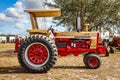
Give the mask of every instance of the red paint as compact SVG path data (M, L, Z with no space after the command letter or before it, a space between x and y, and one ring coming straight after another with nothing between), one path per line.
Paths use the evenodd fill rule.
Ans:
M15 50L14 51L15 53L18 52L19 43L19 39L17 37L15 40Z
M83 39L81 39L85 41L81 42L83 41L80 42L78 39L74 40L73 38L56 38L55 41L57 45L57 42L66 42L67 44L67 46L65 47L57 47L58 49L58 54L61 56L66 56L70 54L71 52L74 56L78 56L78 55L86 52L87 54L88 52L91 53L102 54L106 54L106 48L98 42L100 42L99 35L99 34L98 32L96 38L97 36L96 47L97 48L92 49L94 48L90 48L91 43L92 39L87 39L89 40Z
M15 46L14 53L17 53L18 51L18 50L20 43L24 42L24 41L23 37L20 41L19 38L16 38L15 41Z
M47 60L48 56L48 52L46 48L47 47L42 46L44 45L38 44L33 44L28 50L28 59L34 64L42 64Z
M99 63L97 58L89 58L88 61L88 65L90 65L92 67L96 67Z
M59 41L65 41L65 42L70 40L68 39L70 38L59 38Z
M57 33L54 32L53 35L56 36L57 36Z
M101 45L99 45L97 49L97 52L100 54L106 54L106 47Z

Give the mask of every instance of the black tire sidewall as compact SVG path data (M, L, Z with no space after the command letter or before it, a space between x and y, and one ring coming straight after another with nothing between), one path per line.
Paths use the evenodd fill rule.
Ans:
M86 56L85 64L87 68L94 69L96 69L100 67L101 63L99 56L95 54L90 54ZM99 61L98 62L97 66L93 67L91 67L88 63L88 62L90 58L95 58Z
M83 58L83 61L85 65L86 60L86 56L90 54L91 53L86 53Z

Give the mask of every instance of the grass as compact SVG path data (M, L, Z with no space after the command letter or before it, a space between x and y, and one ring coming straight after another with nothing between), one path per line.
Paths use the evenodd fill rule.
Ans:
M14 48L14 45L16 44L12 43L0 43L0 48Z
M0 80L119 80L120 78L120 52L116 52L115 54L110 54L110 56L108 57L101 57L101 59L102 63L100 68L96 69L86 69L85 65L83 63L83 57L84 56L80 55L77 57L72 56L74 55L65 56L67 57L62 57L58 56L58 59L54 67L47 73L42 74L36 73L38 74L31 73L27 73L23 70L19 64L17 59L17 55L14 53L13 52L13 45L12 43L10 47L8 46L10 44L8 44L6 45L2 45L6 48L1 47L4 49L2 51L0 47Z

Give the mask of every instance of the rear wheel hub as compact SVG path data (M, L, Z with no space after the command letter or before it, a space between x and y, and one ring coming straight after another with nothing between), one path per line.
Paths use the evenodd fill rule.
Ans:
M28 49L28 58L31 63L39 65L44 63L44 61L45 63L48 57L48 51L46 47L42 44L36 44L38 43L31 45Z

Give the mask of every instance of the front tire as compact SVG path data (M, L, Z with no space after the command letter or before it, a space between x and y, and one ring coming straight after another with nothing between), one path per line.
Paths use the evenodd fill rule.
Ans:
M101 64L100 57L98 55L90 53L91 54L89 54L83 59L85 59L84 62L85 60L84 64L85 64L87 68L91 69L95 69L99 68Z
M18 59L20 64L26 71L30 72L39 73L37 72L42 73L46 72L52 68L55 63L57 59L57 50L56 46L53 41L51 41L48 37L41 35L35 35L33 36L32 36L28 38L22 43L21 44L19 48L18 55Z
M85 65L87 55L91 54L90 53L86 53L83 57L83 62Z

